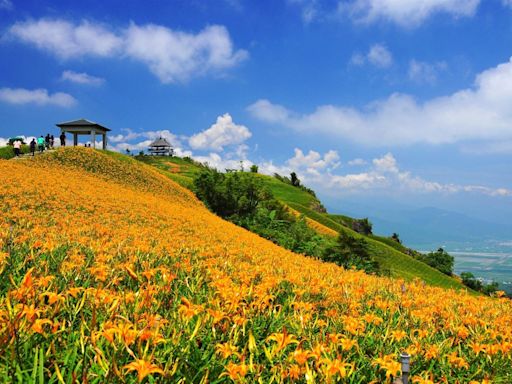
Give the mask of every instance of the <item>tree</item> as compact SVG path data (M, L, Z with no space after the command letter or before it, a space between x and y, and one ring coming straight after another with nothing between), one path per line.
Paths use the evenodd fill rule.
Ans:
M194 180L194 190L197 196L215 213L224 218L237 217L232 219L236 222L239 218L253 214L261 201L268 199L269 192L264 188L260 179L254 177L248 173L235 171L224 173L219 172L215 169L205 168L197 176Z
M323 259L326 261L330 261L347 268L355 267L355 268L364 270L369 273L375 273L379 271L379 266L377 262L371 258L368 248L368 244L364 238L356 238L345 233L346 232L341 232L335 245L327 248L324 253Z
M400 244L401 244L401 241L398 234L397 233L393 233L391 237L391 239L395 241Z
M258 173L259 167L255 164L253 164L250 168L250 172L254 173Z
M451 276L453 273L454 257L450 255L441 247L435 252L429 252L428 254L419 256L419 259L434 268L438 270L447 275Z
M294 172L293 171L290 175L290 181L291 185L296 186L294 187L299 187L301 185L296 173Z

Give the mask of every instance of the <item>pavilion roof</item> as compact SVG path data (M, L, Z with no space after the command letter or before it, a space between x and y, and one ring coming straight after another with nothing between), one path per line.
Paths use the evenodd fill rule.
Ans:
M93 127L98 128L101 130L107 131L111 131L110 129L99 124L88 120L83 118L81 119L64 122L57 124L56 125L61 128L83 127Z
M160 137L160 138L156 140L148 146L151 147L171 147L171 144L164 138Z

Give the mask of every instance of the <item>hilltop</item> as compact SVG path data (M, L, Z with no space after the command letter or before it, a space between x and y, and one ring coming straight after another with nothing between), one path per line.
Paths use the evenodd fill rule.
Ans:
M462 290L444 289L402 279L372 276L292 253L212 214L190 192L151 167L121 155L112 156L87 148L69 148L31 159L0 162L0 351L0 376L12 382L88 383L183 382L205 383L236 382L316 383L333 382L361 383L384 382L400 375L399 352L408 351L412 356L411 375L415 383L511 382L512 310L511 300L471 296Z
M358 220L347 216L330 214L324 211L322 204L315 195L305 188L298 188L277 178L253 172L252 176L260 179L276 198L299 214L303 214L307 218L309 225L323 235L336 237L341 232L357 239L365 239L368 244L370 254L380 265L383 270L388 271L391 276L402 278L409 281L418 278L429 284L447 288L462 288L460 281L444 274L420 261L410 256L411 251L399 243L389 238L373 235L365 236L353 230ZM192 189L194 177L203 169L202 165L190 159L184 159L176 157L140 156L138 160L155 167L167 176L187 188Z

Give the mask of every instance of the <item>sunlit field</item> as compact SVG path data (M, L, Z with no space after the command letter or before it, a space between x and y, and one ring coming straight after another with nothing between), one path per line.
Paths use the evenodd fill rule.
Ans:
M213 215L189 192L151 167L126 158L115 158L87 148L72 148L30 159L15 161L0 160L0 377L4 382L25 383L217 383L222 382L259 383L388 383L400 375L399 353L406 351L412 355L411 375L413 383L511 383L512 377L512 306L509 299L486 297L433 287L418 280L410 284L401 280L371 276L292 253Z

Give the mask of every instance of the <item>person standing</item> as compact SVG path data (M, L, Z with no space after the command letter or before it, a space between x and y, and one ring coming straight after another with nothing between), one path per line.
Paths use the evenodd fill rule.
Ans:
M21 148L22 142L19 140L15 140L13 143L14 152L16 157L19 157L21 152Z
M60 145L63 147L65 147L66 143L66 137L64 132L62 132L60 136Z
M50 138L50 148L53 149L54 147L54 135L51 135Z
M45 138L41 135L37 140L37 141L39 152L43 152L44 151L45 143Z
M30 151L33 157L35 155L36 145L36 141L34 137L30 143Z
M48 133L45 138L45 148L48 149L50 148L50 136Z

